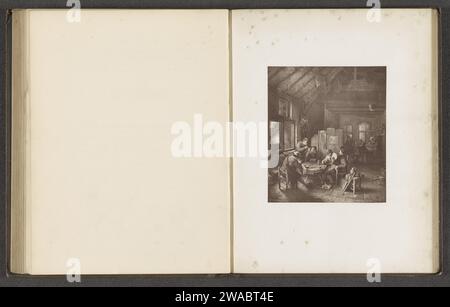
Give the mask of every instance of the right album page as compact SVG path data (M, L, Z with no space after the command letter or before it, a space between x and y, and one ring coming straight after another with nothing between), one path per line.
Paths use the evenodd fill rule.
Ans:
M233 271L239 273L366 273L374 269L382 273L435 273L439 271L439 205L438 54L437 11L430 9L313 9L309 10L232 10L232 64L233 120L238 137L233 138L236 155L233 161Z

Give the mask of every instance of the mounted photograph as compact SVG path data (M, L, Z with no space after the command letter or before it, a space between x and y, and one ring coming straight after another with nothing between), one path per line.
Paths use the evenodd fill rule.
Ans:
M268 201L286 203L309 203L313 202L334 203L356 202L363 203L386 203L386 67L320 67L268 67L268 95L269 153L275 145L279 150L278 166L268 169Z

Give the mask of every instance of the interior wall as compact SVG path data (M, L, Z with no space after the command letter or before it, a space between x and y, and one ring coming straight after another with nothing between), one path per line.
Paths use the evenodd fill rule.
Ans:
M338 114L331 112L325 108L324 113L324 126L322 127L323 129L330 128L339 128L342 126L339 126L339 118Z
M283 135L284 131L283 126L285 121L293 121L295 125L295 144L304 136L300 132L300 126L301 110L303 105L301 100L286 94L278 92L276 89L269 87L268 96L268 115L269 121L275 121L280 123L280 147L283 151L284 145L284 137ZM291 116L287 118L279 115L279 100L283 99L287 101L291 104Z
M380 129L385 122L385 117L382 112L381 114L374 116L367 116L352 114L344 114L338 115L338 127L343 129L347 125L353 125L353 138L357 137L358 125L363 122L366 122L370 124L370 129L371 131Z
M308 111L306 116L305 116L308 121L309 125L309 129L308 134L306 137L311 138L315 135L316 135L318 131L324 129L325 124L324 115L324 105L318 101L315 101Z

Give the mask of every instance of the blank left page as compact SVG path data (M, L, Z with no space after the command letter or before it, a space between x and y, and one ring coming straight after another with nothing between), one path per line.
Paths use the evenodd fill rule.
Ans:
M223 273L230 272L229 161L224 158L177 158L172 155L171 146L174 139L171 129L175 122L193 123L194 114L202 114L205 120L226 122L229 115L228 11L224 10L82 10L80 22L68 22L65 10L30 10L29 14L30 36L30 72L31 182L29 207L31 211L31 274L66 274L69 259L80 260L82 274Z

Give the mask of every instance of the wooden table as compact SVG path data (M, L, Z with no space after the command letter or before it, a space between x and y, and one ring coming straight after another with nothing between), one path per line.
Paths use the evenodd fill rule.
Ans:
M327 165L320 164L316 162L304 162L302 165L303 175L310 176L314 176L319 177L319 178L322 184L322 179L320 175L324 173L327 167Z
M323 173L327 167L327 165L320 164L316 162L305 162L302 164L303 174L308 175L315 175Z

